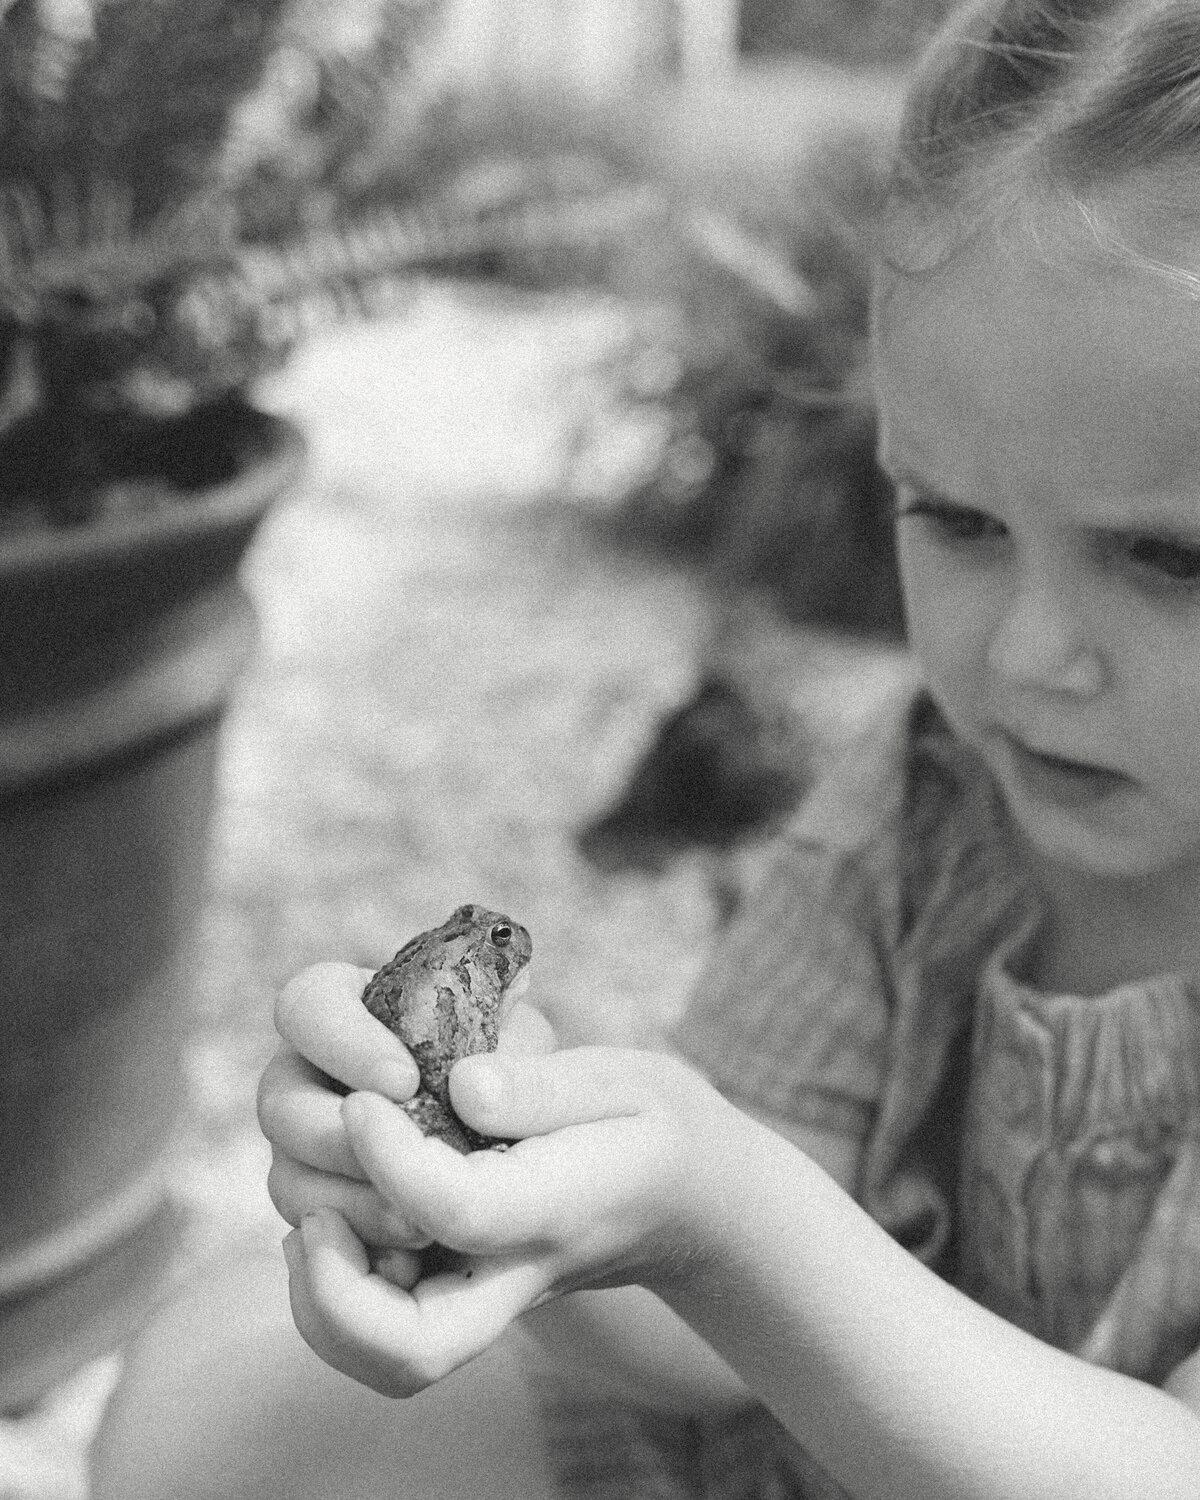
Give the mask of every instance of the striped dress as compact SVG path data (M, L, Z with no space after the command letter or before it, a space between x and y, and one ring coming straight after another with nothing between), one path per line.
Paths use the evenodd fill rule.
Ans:
M1024 960L1044 918L1041 902L1012 860L999 794L979 759L956 741L931 700L920 692L898 701L808 802L781 842L775 863L718 950L673 1041L732 1101L779 1117L845 1133L861 1146L857 1201L909 1251L979 1302L1051 1344L1154 1383L1200 1345L1200 994L1175 974L1156 975L1097 996L1044 993L1023 980ZM547 1402L550 1443L563 1496L606 1500L841 1500L845 1494L763 1408L721 1418L679 1418L632 1406Z

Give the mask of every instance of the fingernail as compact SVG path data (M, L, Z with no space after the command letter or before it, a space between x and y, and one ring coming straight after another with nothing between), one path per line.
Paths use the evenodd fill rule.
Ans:
M373 1090L396 1102L404 1102L412 1096L419 1084L419 1075L415 1064L411 1059L400 1057L387 1057L379 1060L371 1070L370 1085Z

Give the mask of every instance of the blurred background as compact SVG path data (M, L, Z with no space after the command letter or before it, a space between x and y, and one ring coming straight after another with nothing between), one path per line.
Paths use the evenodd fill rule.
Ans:
M885 480L875 466L866 301L884 164L908 69L950 0L304 0L244 7L197 0L190 29L163 30L164 0L18 0L0 7L0 356L0 866L0 1089L10 1102L0 1146L0 1500L87 1500L86 1448L121 1367L121 1344L156 1296L247 1248L276 1253L284 1229L265 1195L269 1154L253 1120L256 1080L273 1048L273 996L304 965L334 957L373 967L466 900L506 911L533 931L534 992L565 1039L655 1044L807 786L907 672ZM111 1142L134 1134L146 1150L118 1170ZM181 530L190 506L226 540ZM142 919L169 886L164 933ZM117 1311L70 1339L105 1297Z

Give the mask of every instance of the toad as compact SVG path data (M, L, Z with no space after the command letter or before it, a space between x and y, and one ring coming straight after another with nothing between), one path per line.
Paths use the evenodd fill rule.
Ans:
M403 1042L417 1062L421 1081L416 1095L403 1106L426 1135L435 1135L462 1153L504 1144L472 1130L459 1119L450 1105L448 1078L451 1067L462 1056L495 1050L499 1037L499 1023L527 984L532 945L529 931L508 917L472 903L458 907L444 924L411 938L370 980L362 996L365 1007Z

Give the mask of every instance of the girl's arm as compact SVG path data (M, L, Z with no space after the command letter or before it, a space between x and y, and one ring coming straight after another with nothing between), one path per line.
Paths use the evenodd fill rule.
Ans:
M720 1412L758 1397L859 1500L1078 1500L1195 1498L1200 1487L1200 1353L1185 1363L1167 1384L1171 1394L1080 1361L1022 1332L964 1297L896 1245L797 1144L810 1141L850 1186L851 1149L844 1138L788 1129L791 1142L746 1120L724 1152L700 1151L700 1220L726 1233L712 1237L702 1267L661 1286L662 1301L638 1287L578 1294L549 1303L530 1317L557 1321L553 1340L574 1364L602 1353L620 1394L682 1411Z
M522 1138L511 1151L462 1157L421 1136L402 1112L373 1095L354 1095L341 1105L349 1139L366 1173L403 1218L463 1257L457 1269L429 1276L414 1258L405 1284L384 1283L337 1214L306 1219L288 1247L297 1325L321 1357L377 1389L412 1395L487 1346L514 1318L566 1291L640 1284L651 1289L709 1345L823 1465L861 1500L1195 1500L1200 1469L1200 1415L1181 1398L1061 1353L1006 1323L945 1284L891 1240L817 1164L778 1134L738 1111L695 1074L662 1056L588 1048L536 1058L467 1059L454 1070L455 1105L477 1130Z
M406 1243L406 1233L366 1177L346 1141L340 1111L343 1092L331 1085L331 1077L354 1089L370 1089L402 1101L417 1085L416 1069L398 1041L366 1012L359 997L370 972L343 965L320 965L299 975L282 993L275 1017L285 1043L264 1073L259 1094L260 1121L275 1150L269 1186L279 1212L295 1226L305 1214L330 1206L342 1215L360 1240L377 1248ZM660 1300L641 1287L630 1286L599 1293L585 1291L552 1301L529 1317L528 1330L576 1395L633 1401L676 1413L725 1412L752 1404L754 1396L720 1356ZM771 1121L848 1188L857 1170L859 1143L842 1135ZM554 1039L540 1016L519 1004L502 1030L502 1050L537 1054L553 1049Z
M687 1275L660 1282L663 1298L718 1351L789 1429L861 1500L1183 1500L1200 1488L1200 1372L1177 1372L1177 1396L1083 1362L1030 1336L967 1299L902 1250L818 1167L777 1137L748 1121L733 1137L697 1155L697 1199L692 1211L712 1227Z
M755 1394L715 1350L659 1298L639 1285L599 1291L582 1291L551 1301L526 1316L525 1325L542 1352L552 1359L565 1385L574 1393L633 1402L682 1415L719 1415L757 1403ZM761 1115L762 1123L800 1149L849 1192L857 1176L860 1144L848 1135Z

